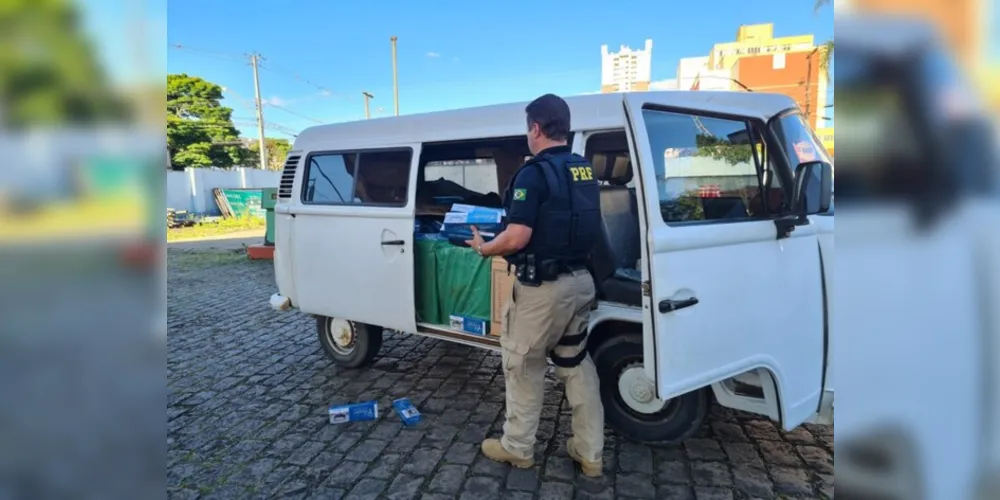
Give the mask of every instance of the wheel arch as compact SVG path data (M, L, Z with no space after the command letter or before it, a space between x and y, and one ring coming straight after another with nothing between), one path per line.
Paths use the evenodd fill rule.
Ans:
M602 347L609 341L615 338L633 335L638 336L641 343L642 339L642 325L629 321L609 318L591 324L587 342L587 349L591 356L595 356L598 350Z

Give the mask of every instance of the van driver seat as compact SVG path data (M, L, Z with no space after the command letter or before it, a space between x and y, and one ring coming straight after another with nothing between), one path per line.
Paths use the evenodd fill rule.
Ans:
M598 296L604 300L634 306L641 306L641 272L635 269L641 253L637 202L634 189L630 189L627 185L632 180L632 170L628 152L614 154L595 154L592 164L601 181L600 196L602 223L602 234L595 246L592 258L592 267Z

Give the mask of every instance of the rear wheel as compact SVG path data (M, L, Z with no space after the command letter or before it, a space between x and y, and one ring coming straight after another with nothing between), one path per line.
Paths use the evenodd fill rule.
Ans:
M317 316L316 321L319 340L327 356L339 365L350 368L356 368L370 363L381 349L383 328L375 326L336 318Z
M607 422L616 430L631 440L650 444L667 445L679 443L697 431L706 418L709 400L707 391L699 390L664 401L657 397L654 385L644 373L642 340L640 335L630 334L610 338L597 348L594 357L600 380L602 401Z

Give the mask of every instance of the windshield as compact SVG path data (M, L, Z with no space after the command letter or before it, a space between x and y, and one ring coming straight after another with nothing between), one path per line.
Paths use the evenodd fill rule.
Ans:
M791 113L773 122L772 127L781 142L782 147L793 169L800 163L811 161L821 161L833 164L819 139L800 113Z

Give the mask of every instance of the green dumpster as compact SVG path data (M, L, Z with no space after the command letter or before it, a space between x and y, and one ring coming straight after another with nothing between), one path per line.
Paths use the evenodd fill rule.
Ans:
M265 212L266 229L264 245L270 246L274 246L275 225L274 210L277 199L277 188L263 188L261 198L261 207Z

